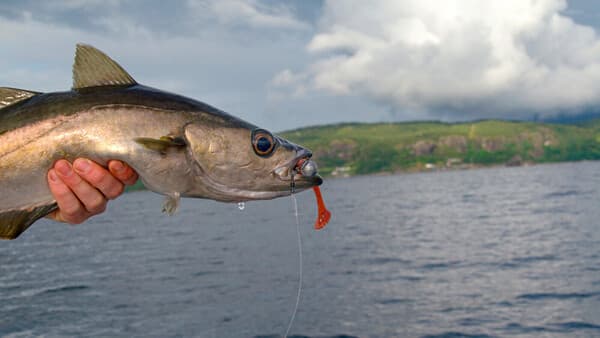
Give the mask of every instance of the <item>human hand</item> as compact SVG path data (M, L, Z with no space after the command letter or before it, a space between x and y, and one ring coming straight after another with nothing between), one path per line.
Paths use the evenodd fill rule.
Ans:
M57 221L73 224L79 224L91 217L105 211L108 200L114 199L121 195L125 185L132 185L137 181L138 175L132 168L120 161L113 160L108 162L108 170L90 160L79 158L74 161L72 166L67 160L58 160L48 174L48 182L50 190L59 205L57 210L47 216Z

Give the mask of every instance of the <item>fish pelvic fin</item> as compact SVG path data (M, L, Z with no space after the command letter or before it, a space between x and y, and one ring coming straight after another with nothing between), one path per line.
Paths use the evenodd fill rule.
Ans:
M41 93L36 92L20 89L4 87L0 87L0 109L1 109L14 104L30 98Z
M170 216L175 214L178 209L180 202L180 193L178 192L167 193L163 206L162 211Z
M56 203L21 210L15 210L0 212L0 239L15 239L36 221L52 212L58 208Z
M127 86L136 85L137 83L121 66L101 51L92 46L84 44L77 44L73 69L73 90L78 90L91 87L112 86Z

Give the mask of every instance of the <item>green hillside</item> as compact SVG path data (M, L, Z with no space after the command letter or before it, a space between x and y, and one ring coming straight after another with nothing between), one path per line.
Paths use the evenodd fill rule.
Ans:
M406 171L417 171L431 169L464 168L494 165L515 165L565 161L600 160L600 119L577 125L551 124L487 120L478 122L458 123L424 122L361 124L356 123L311 127L280 133L283 137L313 150L314 157L320 167L320 172L326 175L346 175Z

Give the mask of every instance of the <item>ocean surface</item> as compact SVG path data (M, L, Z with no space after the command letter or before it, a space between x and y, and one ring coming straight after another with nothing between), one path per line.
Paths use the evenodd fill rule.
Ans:
M316 207L312 191L297 194L304 255L304 283L299 309L291 331L293 336L328 337L600 337L600 161L539 166L384 176L369 176L326 181L321 190L334 218L324 231L311 230L316 216ZM160 213L162 197L149 192L135 192L111 203L106 213L76 227L44 220L37 223L15 241L0 241L0 336L13 337L45 336L142 337L279 337L284 333L294 307L298 283L298 250L292 198L247 203L243 211L236 205L189 199L184 201L177 215L169 217Z

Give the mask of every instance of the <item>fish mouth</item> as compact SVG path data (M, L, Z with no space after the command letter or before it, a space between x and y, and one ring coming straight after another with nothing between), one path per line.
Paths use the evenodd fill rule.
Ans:
M273 174L281 180L288 182L294 182L296 188L308 188L321 185L323 181L322 177L316 173L316 166L310 158L312 157L312 152L306 149L298 149L296 156L287 162L273 170ZM303 174L302 165L310 161L315 167L315 172L311 175L307 175Z

